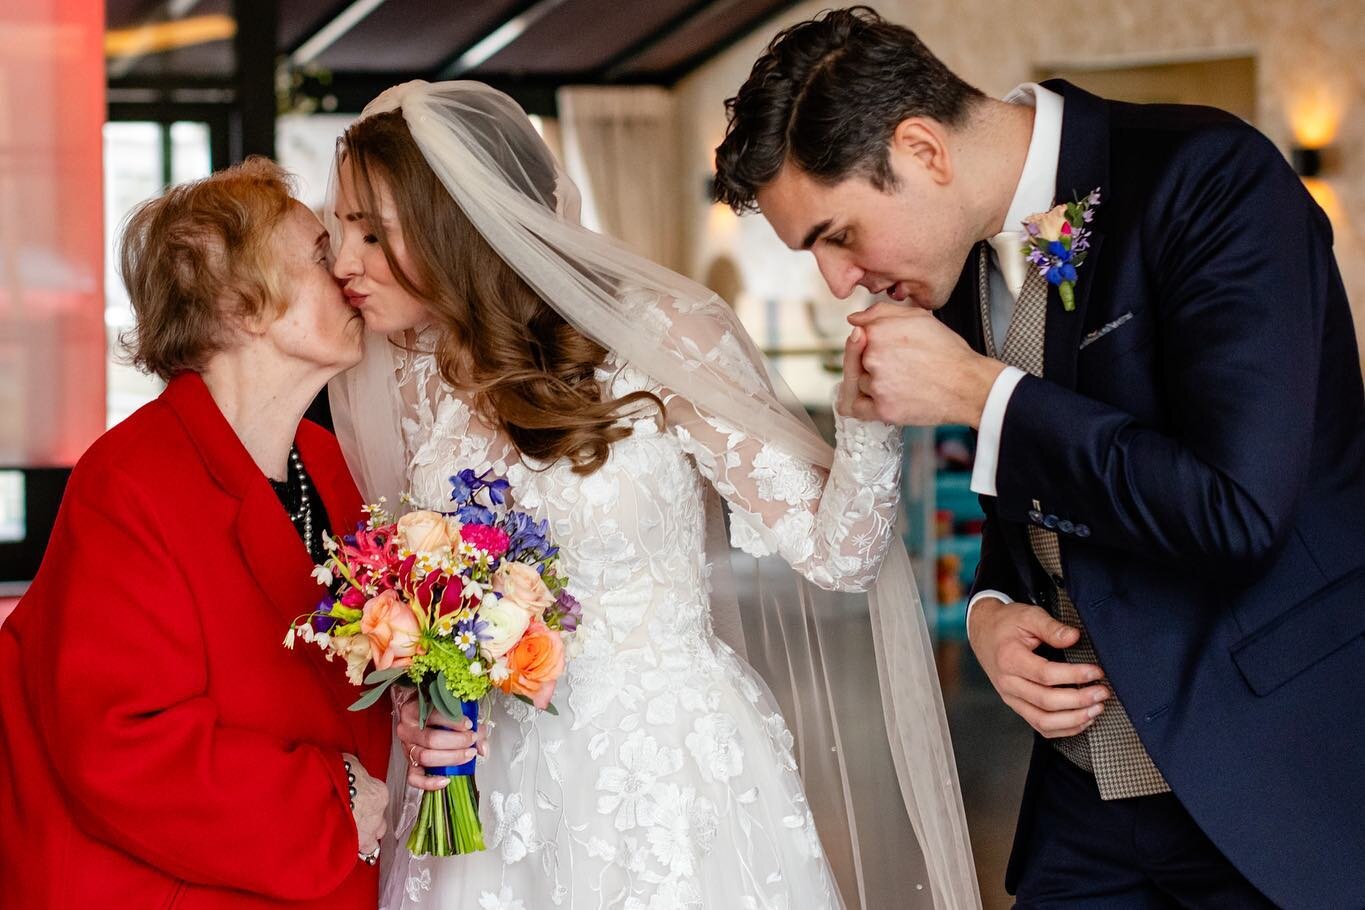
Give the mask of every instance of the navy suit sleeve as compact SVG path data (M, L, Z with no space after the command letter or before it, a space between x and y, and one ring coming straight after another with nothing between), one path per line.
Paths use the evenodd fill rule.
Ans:
M1094 543L1168 560L1257 561L1273 550L1286 533L1304 484L1312 433L1326 299L1334 271L1328 222L1275 149L1261 137L1206 143L1172 164L1163 192L1142 226L1157 293L1145 303L1157 320L1161 374L1172 415L1166 427L1144 426L1127 413L1047 381L1029 377L1018 385L1006 413L1001 445L997 513L1006 520L1026 521L1036 499L1047 513L1090 526Z
M972 597L984 590L995 590L1010 596L1015 602L1027 602L1028 599L1020 581L1017 570L1000 531L999 520L988 516L982 534L981 553L971 592Z

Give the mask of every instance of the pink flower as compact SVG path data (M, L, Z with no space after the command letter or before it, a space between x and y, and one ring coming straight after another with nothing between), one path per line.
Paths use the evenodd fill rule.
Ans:
M538 617L543 616L545 610L556 601L536 569L523 563L509 562L499 567L492 578L492 589L506 598L511 599Z
M1062 224L1060 231L1060 236L1070 236L1072 233L1072 228L1069 222Z
M373 651L375 667L379 670L409 666L414 654L419 653L420 627L412 608L402 600L395 590L387 590L366 602L362 613L361 631L369 640Z
M382 577L393 571L398 558L397 546L391 535L393 530L392 526L371 530L361 529L356 532L353 544L342 543L338 557L357 575L364 581L377 577Z
M465 543L485 551L493 558L499 558L507 552L510 545L510 537L503 531L493 526L480 524L467 524L460 529L460 539Z

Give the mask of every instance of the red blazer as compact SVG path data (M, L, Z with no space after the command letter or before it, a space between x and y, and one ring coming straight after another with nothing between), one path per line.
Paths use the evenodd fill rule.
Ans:
M301 643L291 652L281 645L291 621L315 607L324 591L310 578L311 560L273 491L195 373L173 380L163 394L98 440L74 468L40 573L0 632L0 907L27 910L91 907L197 910L201 908L307 907L372 910L377 904L377 869L360 861L340 753L354 753L376 778L386 773L391 728L387 711L347 712L360 691L347 683L342 662L326 663L317 647ZM336 531L351 531L360 517L360 498L333 436L307 421L298 429L297 444Z

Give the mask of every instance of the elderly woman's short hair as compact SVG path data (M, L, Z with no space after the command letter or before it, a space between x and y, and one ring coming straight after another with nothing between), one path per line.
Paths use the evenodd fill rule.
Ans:
M202 370L209 358L225 345L232 319L282 313L285 305L280 270L270 244L275 228L290 210L292 185L289 175L275 162L254 156L243 163L218 172L202 180L176 186L137 207L125 224L120 253L121 272L136 318L135 328L122 339L135 365L168 380L180 372Z

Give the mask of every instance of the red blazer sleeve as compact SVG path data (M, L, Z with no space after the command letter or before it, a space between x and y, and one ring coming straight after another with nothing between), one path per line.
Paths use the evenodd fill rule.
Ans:
M28 696L44 723L40 735L75 818L92 835L176 877L195 884L233 888L281 900L305 900L329 895L354 869L358 845L341 755L220 724L216 704L205 696L207 648L232 648L232 641L205 641L198 621L202 610L232 610L234 604L195 597L179 568L203 542L166 540L156 526L156 511L132 482L104 470L98 478L76 469L48 549L68 570L43 593L48 618L49 661L29 661Z

